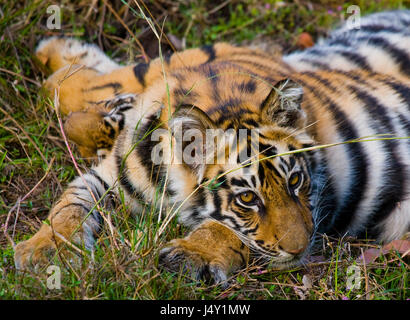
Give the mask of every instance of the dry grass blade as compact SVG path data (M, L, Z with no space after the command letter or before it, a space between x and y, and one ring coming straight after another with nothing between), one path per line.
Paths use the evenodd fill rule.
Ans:
M11 244L14 249L15 245L13 238L9 236L8 231L8 225L9 219L13 211L17 208L17 212L15 222L17 222L18 218L18 214L20 206L20 203L26 200L32 193L45 179L49 173L52 168L55 158L53 157L50 162L49 166L46 171L44 175L28 193L21 198L19 196L19 198L14 206L9 210L3 230L4 234Z
M123 26L127 31L133 38L141 51L143 57L146 63L150 62L149 61L149 58L144 49L144 48L141 43L135 35L124 22L121 18L117 13L107 1L108 0L103 0L104 4L106 5L116 18Z

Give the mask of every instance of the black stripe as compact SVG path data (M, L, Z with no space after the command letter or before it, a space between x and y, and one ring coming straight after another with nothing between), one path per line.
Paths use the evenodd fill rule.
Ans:
M277 148L274 146L265 144L261 142L259 143L260 149L260 153L266 156L267 157L272 157L277 155Z
M262 185L266 184L266 180L265 179L266 175L265 174L265 170L263 166L264 165L259 165L258 168L258 176L260 181Z
M400 114L399 115L399 119L400 123L405 131L407 137L410 137L410 121L404 115ZM408 139L407 142L408 147L410 147L410 139Z
M90 187L94 195L97 200L101 198L103 194L101 193L99 189L96 185L92 184Z
M350 185L343 199L340 199L339 209L334 213L327 213L334 216L334 228L340 232L344 233L352 221L357 209L365 194L367 187L369 171L368 166L368 158L364 151L363 146L359 143L351 143L344 145L351 163L350 178ZM310 85L304 81L297 80L306 88L321 102L328 107L329 112L331 112L338 132L344 141L360 138L355 127L343 110L329 97L325 93ZM307 72L305 74L319 82L327 88L338 92L327 80L320 77L316 73ZM330 182L333 178L329 177Z
M189 98L193 99L199 97L199 94L193 90L189 89L187 89L180 87L178 87L173 90L173 95L177 98L183 100L179 103L184 104L190 104L184 100L182 99Z
M131 197L141 202L145 202L145 199L142 193L138 190L137 189L129 179L127 174L128 170L126 163L127 162L122 160L124 159L118 154L116 154L115 157L116 163L120 178L119 180L121 185Z
M118 110L116 113L118 114L118 113L122 116L123 116L123 112L127 111L134 108L133 105L126 103L123 104L115 106ZM115 119L114 117L113 120ZM134 100L133 101L134 103Z
M223 124L226 120L232 120L236 119L237 120L241 119L242 116L250 114L254 114L254 112L250 110L246 109L237 109L228 107L224 107L218 110L212 110L214 114L218 112L218 116L219 117L214 120L215 124L219 125Z
M189 216L190 218L191 219L195 221L196 222L200 222L202 219L199 217L200 213L198 209L197 208L193 208Z
M216 58L216 53L213 45L207 45L200 48L200 50L204 52L208 57L208 60L204 63L208 63L212 61Z
M126 159L124 159L121 153L123 149L123 140L118 140L117 146L115 150L115 154L114 154L119 180L121 185L130 196L143 203L145 203L145 199L143 195L133 184L129 179L127 174L128 168L126 163Z
M388 26L381 24L380 25L372 24L373 25L368 25L360 26L360 31L363 31L371 33L385 32L394 33L399 33L402 31L404 31L396 27L392 26ZM350 31L353 32L353 31L354 30Z
M311 55L311 54L316 56L321 57L327 56L328 53L327 50L325 52L323 48L319 47L317 48L311 48L306 50L305 53Z
M251 211L250 209L246 210L243 210L247 212L244 212L238 211L236 208L232 207L230 207L230 210L236 214L239 218L243 220L247 214L248 215L249 215L249 211ZM241 207L241 209L245 209L243 208Z
M84 204L80 203L69 203L69 204L62 206L64 207L59 208L59 212L56 214L60 213L60 211L70 206L74 206L79 207L85 211L86 213L90 212L91 208L86 207Z
M314 221L319 224L315 226L320 234L326 233L329 235L341 235L335 227L334 224L335 213L337 212L337 205L336 192L331 180L328 178L331 177L331 173L328 167L327 159L323 156L318 165L312 173L311 180L311 186L312 190L310 199L311 201L315 200L315 203L311 203L312 208L312 215L318 215Z
M272 171L275 176L271 177L277 182L275 183L279 183L281 181L276 178L283 179L282 175L279 172L276 168L271 161L272 160L267 159L262 162L261 163L261 164L266 166L269 171Z
M365 86L370 90L376 90L377 88L372 84L367 81L370 73L371 74L375 75L376 74L369 70L369 74L364 74L356 71L357 70L352 70L347 72L342 70L337 70L338 75L344 76L345 77L353 81L354 82L359 83L364 86ZM333 86L332 86L331 90L337 92L337 89Z
M259 123L253 119L241 119L241 123L246 129L246 126L249 126L248 129L251 128L257 128L259 127Z
M219 73L221 67L223 67L223 63L218 63L217 65L209 64L202 64L198 66L192 67L188 67L187 70L190 71L194 72L199 73L199 76L205 76L210 83L212 87L212 97L214 101L218 102L222 100L219 92L220 90L219 82L220 78Z
M255 176L252 175L251 177L251 181L253 185L253 187L257 188L256 187L256 180Z
M317 68L321 70L329 70L331 69L329 65L323 62L320 62L318 61L305 58L302 58L301 61L308 63Z
M219 195L217 190L214 190L211 194L213 198L213 203L215 208L213 212L209 215L213 218L219 221L227 220L231 221L234 226L235 229L239 231L241 229L233 217L227 216L221 214L222 201L220 196Z
M101 178L95 170L91 169L88 171L88 175L89 174L96 178L104 188L106 190L110 189L109 188L109 185Z
M250 186L248 182L244 179L241 179L231 178L230 182L232 186L233 185L241 187L246 187L250 188Z
M102 195L98 188L93 183L90 187L97 201L102 197ZM103 220L100 214L97 210L93 210L92 214L94 218L98 223L98 224L102 224L102 220ZM82 207L85 211L89 212L91 208L89 208L82 204L78 203L72 203L67 205L62 208L60 208L60 210L71 205ZM88 192L88 188L85 186L69 186L65 191L72 189L79 190L87 190ZM78 197L82 195L75 192L74 192L69 193ZM98 233L100 229L100 225L99 228L97 232Z
M119 132L123 130L125 121L124 116L122 116L118 124L118 126Z
M109 138L114 139L116 131L115 133L115 131L112 125L111 125L105 118L103 122L105 126L109 129L109 133L108 134ZM113 120L114 122L116 121L114 120Z
M389 42L385 39L381 37L373 37L369 39L364 37L358 39L358 41L366 41L371 45L379 47L388 53L394 60L399 66L400 72L410 76L410 59L408 54L404 51L396 47Z
M96 234L100 233L103 221L103 219L98 211L99 210L93 210L91 213L91 214L94 219L98 224L97 230L94 230ZM61 211L62 210L71 206L75 206L80 208L88 214L90 212L91 208L89 208L83 204L81 203L69 203L69 204L62 206L64 207L59 208L59 212L57 213L58 215Z
M410 123L409 119L404 116L403 114L400 114L398 115L400 123L405 131L407 136L410 137ZM410 139L409 138L408 143L410 143Z
M158 142L156 141L152 141L151 137L153 130L158 127L160 123L156 115L151 115L147 120L147 122L139 129L133 142L133 144L137 144L135 149L136 155L140 160L141 163L146 169L149 172L153 171L153 177L162 177L160 165L153 163L151 157L152 151L155 146ZM153 181L153 183L157 183L159 181Z
M154 164L151 158L153 148L155 147L158 142L151 139L152 133L154 130L160 127L160 119L158 119L157 115L153 114L147 118L147 122L139 129L133 140L133 145L136 145L134 152L136 157L139 159L141 164L145 167L148 172L152 174L153 180L151 181L153 184L162 188L165 185L166 175L164 168L162 168L161 164ZM166 191L169 196L173 196L176 195L176 191L171 189L169 182L166 187Z
M348 51L337 50L336 53L344 57L355 64L357 66L365 70L371 70L371 68L367 61L367 59L363 56L359 54L354 52Z
M353 46L346 37L338 37L333 39L331 38L327 44L328 45L338 45L352 48Z
M196 193L194 200L194 203L195 207L200 208L204 207L206 204L206 195L204 189L205 188L199 188ZM199 186L195 186L195 188L193 189L195 189Z
M291 156L290 157L289 159L290 163L290 167L291 169L295 166L296 162L295 157Z
M112 88L114 91L115 92L119 91L122 87L122 85L118 82L113 82L98 86L94 86L85 90L88 90L86 91L101 90L109 88Z
M382 141L385 153L389 158L385 165L383 184L378 194L375 198L374 213L369 224L372 228L376 225L391 212L404 197L405 175L405 169L403 164L398 157L399 149L399 142L395 140ZM354 86L347 86L367 107L366 110L372 120L369 124L377 134L395 134L395 129L387 110L376 98Z
M256 89L256 82L252 80L247 80L249 81L244 81L237 85L238 90L245 93L250 94L254 93Z
M225 177L222 176L216 180L216 184L221 188L226 189L230 189L230 187L229 183ZM218 175L222 175L223 173L224 172L219 172Z
M242 232L245 235L251 234L255 234L259 227L258 223L254 228L250 229L248 229Z
M149 64L145 63L138 63L133 69L133 71L136 77L139 81L142 86L144 87L146 86L145 77L146 73L147 73L149 68Z
M391 81L386 79L383 79L382 83L386 84L392 88L400 97L403 103L407 105L407 109L410 113L410 87L403 84L395 81Z
M216 101L218 104L211 107L207 110L207 114L211 115L215 113L216 112L229 112L229 109L234 110L242 103L242 100L238 98L234 98L232 97L228 99L223 101L220 101L220 99L216 100Z

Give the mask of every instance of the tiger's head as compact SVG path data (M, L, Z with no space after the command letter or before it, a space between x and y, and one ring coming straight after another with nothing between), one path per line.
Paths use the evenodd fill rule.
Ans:
M306 131L306 116L301 107L303 88L291 80L287 79L277 83L258 108L260 112L242 119L226 131L244 131L243 138L236 134L235 144L225 133L225 143L217 145L215 136L210 139L209 131L220 129L210 117L197 106L183 106L174 113L170 125L175 134L177 126L184 134L193 131L191 135L180 137L181 149L191 158L191 162L184 158L182 164L193 176L196 181L192 186L193 192L184 200L185 204L181 213L181 220L186 224L196 225L204 219L213 219L227 226L258 256L269 259L274 265L284 267L299 262L308 249L314 229L312 209L312 180L311 169L307 152L293 152L313 143ZM192 138L198 130L202 133L199 145ZM186 184L181 181L173 184L186 188ZM210 146L218 151L208 153ZM224 161L218 161L222 151ZM233 148L236 153L232 158Z

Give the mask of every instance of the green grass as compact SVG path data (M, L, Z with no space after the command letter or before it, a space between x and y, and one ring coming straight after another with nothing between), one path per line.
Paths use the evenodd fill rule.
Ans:
M355 264L361 248L365 250L371 244L353 239L326 239L315 254L323 256L323 261L292 270L282 271L254 263L233 277L233 286L224 292L220 287L194 281L181 274L171 274L157 268L158 249L168 241L186 234L187 230L173 220L163 234L155 241L155 235L160 226L155 212L148 208L140 216L134 217L120 199L115 210L109 213L114 226L112 234L107 227L96 245L93 262L88 254L74 264L56 259L55 264L61 266L62 278L61 290L48 290L46 269L35 272L16 273L10 239L16 243L28 238L37 231L53 204L76 174L60 133L54 111L40 93L41 82L46 76L42 67L36 63L33 53L37 42L44 37L61 34L71 35L99 45L114 58L125 63L140 59L141 53L134 39L101 0L92 9L86 1L61 1L62 15L62 30L48 30L46 8L55 2L27 0L15 3L3 1L0 5L0 99L0 265L0 299L302 299L409 299L408 264L398 253L393 253L368 266L359 265L362 279L360 289L347 290L347 268ZM277 5L278 1L166 1L146 2L147 7L169 38L176 37L172 45L186 48L221 41L240 43L269 38L283 53L297 49L298 36L303 32L308 32L315 38L326 35L332 26L340 22L340 14L352 3L359 4L363 14L383 10L408 7L410 1L358 1L346 3L339 1L298 1L299 5L288 2L283 6ZM144 19L138 18L132 11L138 11L133 1L128 2L130 9L120 1L113 1L113 8L153 58L158 54L158 44ZM165 39L162 44L163 54L172 49ZM76 154L78 162L83 169L87 164ZM3 234L6 224L9 240ZM31 191L24 201L20 200Z

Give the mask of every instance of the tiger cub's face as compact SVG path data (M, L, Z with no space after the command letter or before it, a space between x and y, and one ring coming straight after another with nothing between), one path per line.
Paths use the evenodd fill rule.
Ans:
M264 146L270 145L271 149L266 152L260 149L259 162L249 166L238 169L233 166L218 166L210 167L206 173L208 179L223 174L218 180L221 185L209 192L214 205L211 217L227 225L258 255L269 259L278 264L286 262L296 261L303 255L309 244L313 229L312 216L310 209L310 198L311 184L309 172L305 158L301 155L295 154L270 158L265 157L290 151L300 147L294 144L288 144L272 140L268 143L267 139L262 137ZM228 172L225 176L222 172Z
M229 160L230 153L225 153L225 162L199 163L189 166L199 177L197 181L205 186L189 202L182 216L193 222L201 217L211 218L229 227L257 255L268 259L278 266L298 262L308 248L313 229L312 214L310 201L312 188L309 164L305 153L292 153L292 151L303 148L304 144L312 142L305 132L305 116L300 107L303 92L301 87L289 79L277 84L262 105L257 127L245 127L248 133L244 143L237 143L236 161ZM184 123L190 128L215 128L211 119L199 109L191 106L175 113L175 123ZM251 131L256 132L256 140L252 134ZM245 158L238 156L245 154Z

